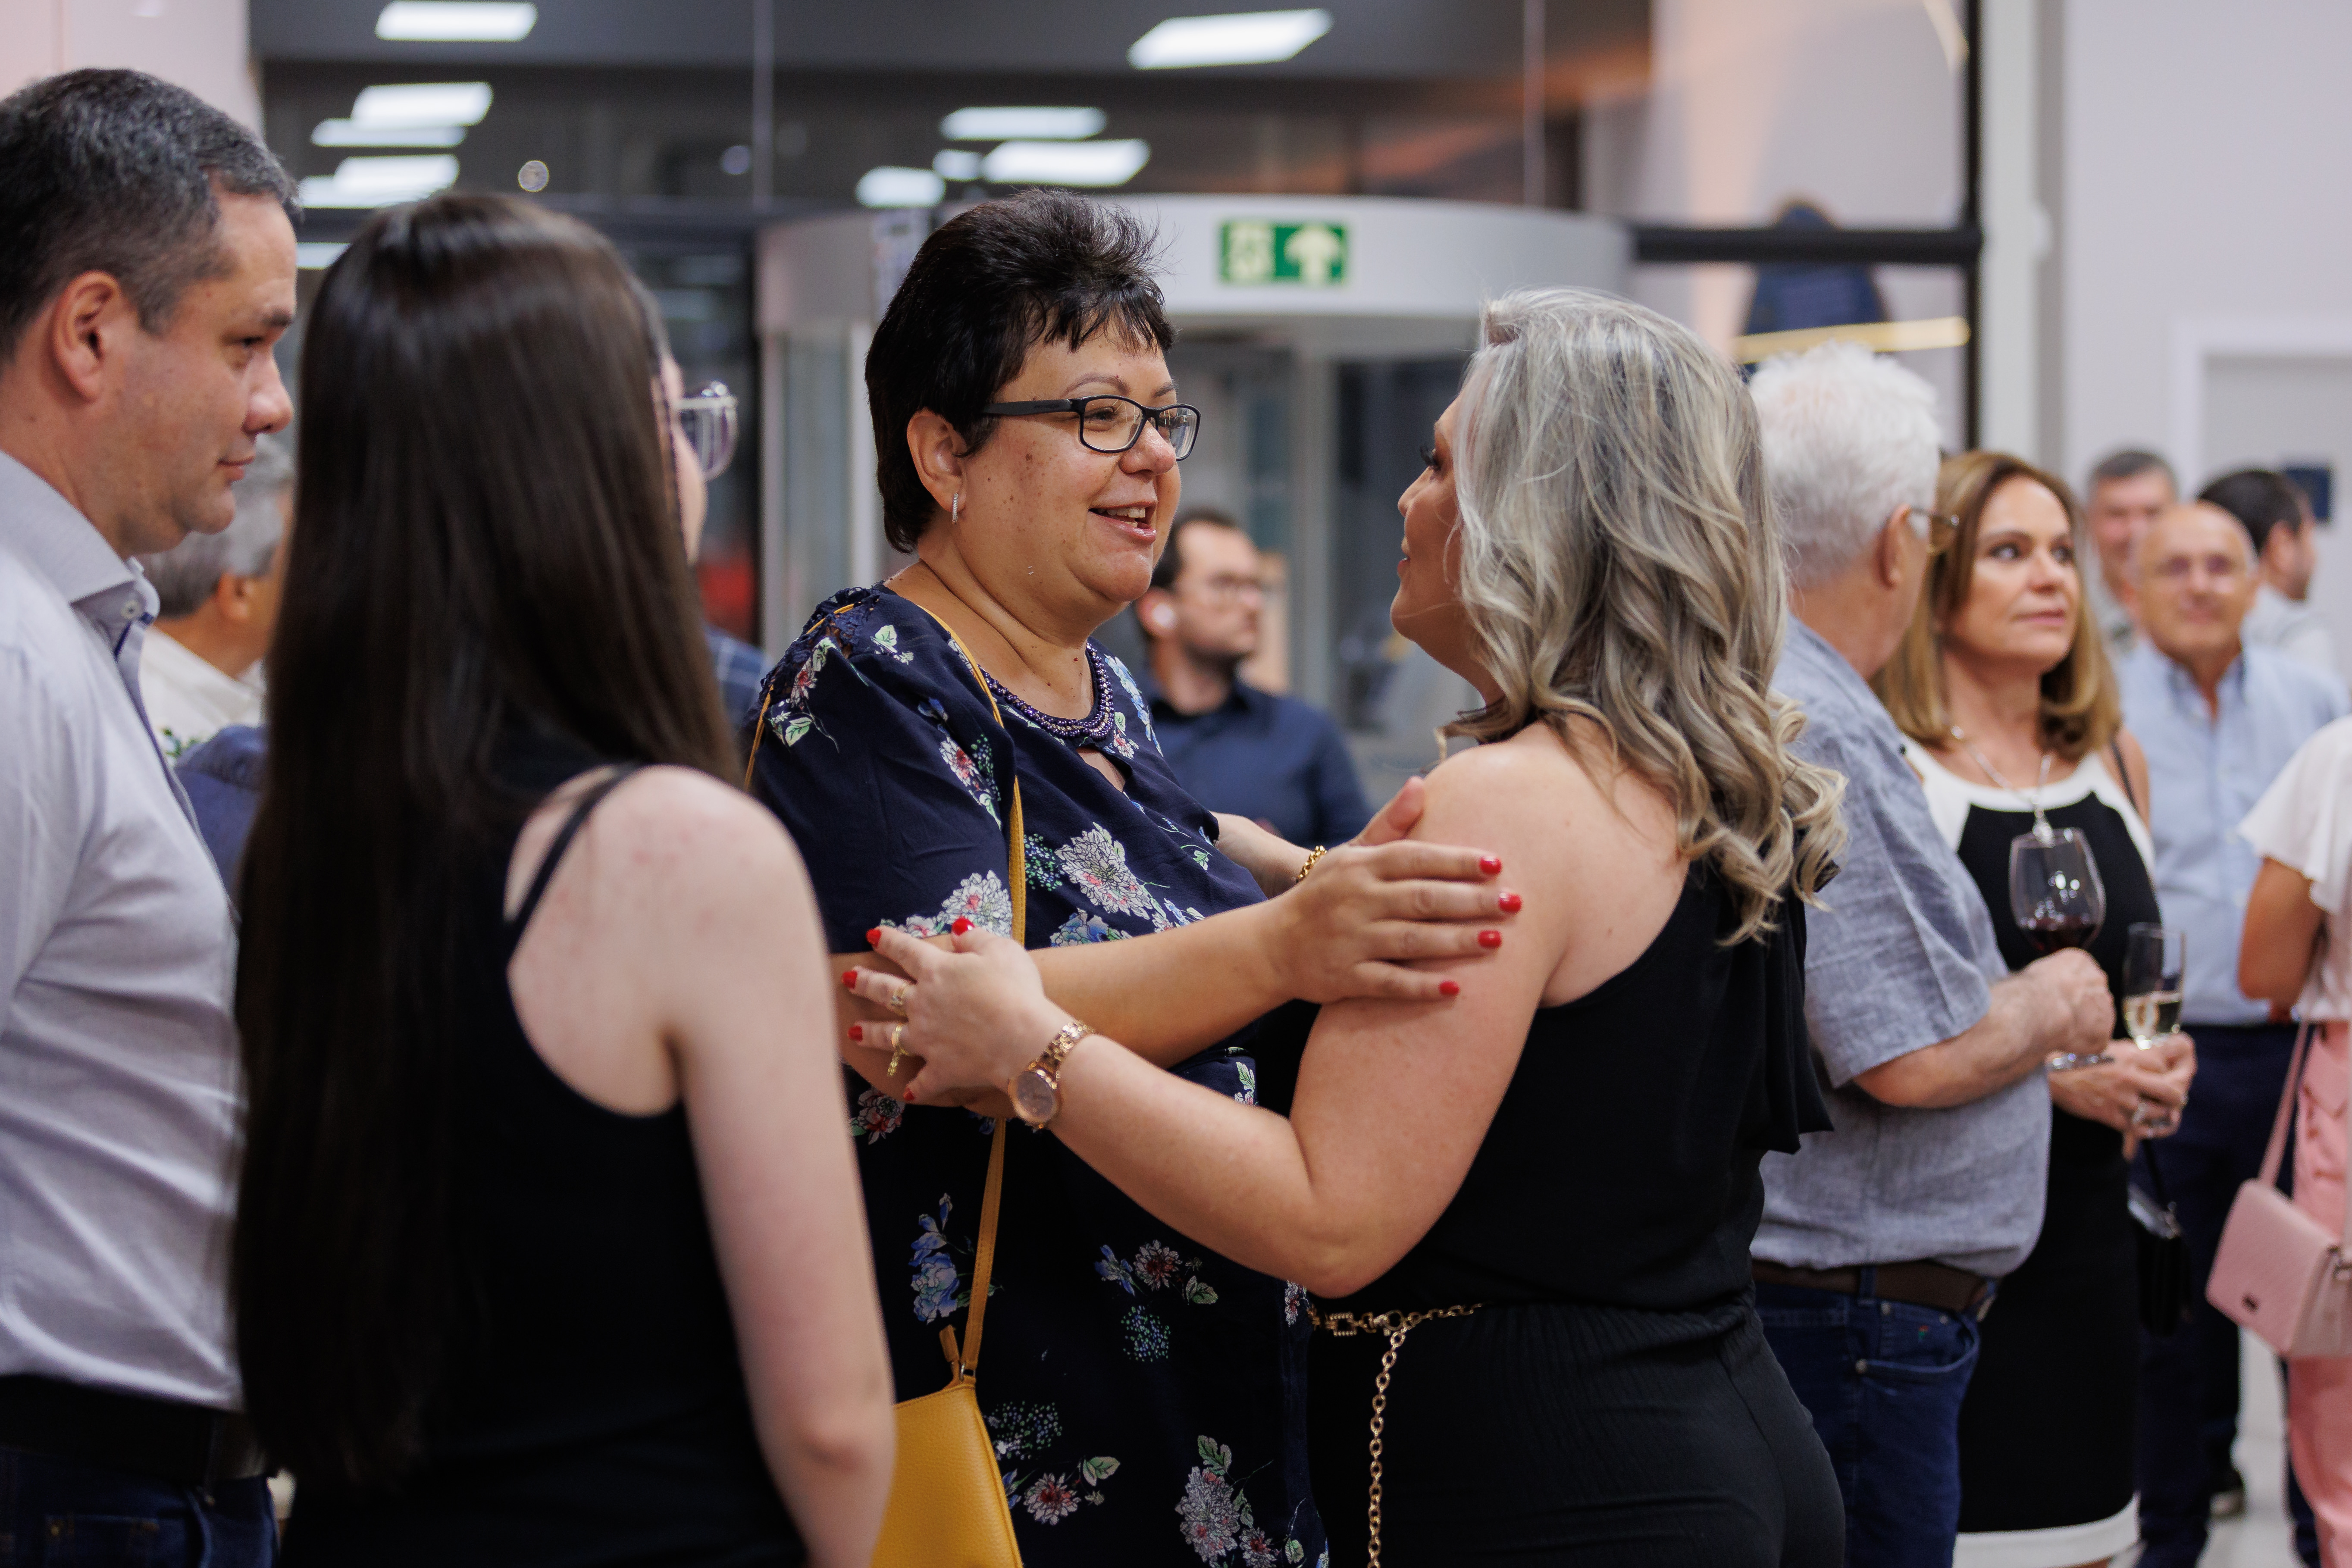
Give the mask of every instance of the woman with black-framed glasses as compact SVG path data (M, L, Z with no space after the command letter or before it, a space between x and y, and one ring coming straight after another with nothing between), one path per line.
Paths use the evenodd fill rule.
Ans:
M1514 907L1475 850L1400 844L1336 848L1298 880L1307 854L1239 821L1221 825L1186 795L1158 750L1137 682L1090 635L1144 591L1175 513L1199 414L1176 399L1149 235L1116 208L1043 190L966 211L928 239L876 333L866 368L888 540L916 559L887 582L826 600L769 679L753 736L751 787L791 828L810 867L836 968L871 961L866 933L880 927L939 936L963 921L1022 938L1073 1012L1140 1037L1147 1059L1224 1095L1286 1104L1299 1047L1266 1050L1255 1022L1296 997L1439 996L1439 979L1384 961L1427 952L1488 955ZM866 1012L846 1092L899 1399L932 1394L950 1379L941 1331L967 1339L992 1146L1005 1151L983 1357L975 1378L1025 1563L1314 1566L1326 1545L1307 1479L1304 1291L1226 1259L1149 1216L1051 1140L999 1131L1003 1095L933 1108L898 1098L921 1062L892 1057L893 1014ZM1402 834L1418 795L1370 833Z

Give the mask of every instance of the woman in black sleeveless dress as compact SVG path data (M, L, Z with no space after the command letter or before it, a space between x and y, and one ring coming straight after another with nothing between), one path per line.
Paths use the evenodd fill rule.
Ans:
M1911 636L1878 681L1926 787L1933 815L1981 891L2012 971L2042 955L2011 910L2009 847L2042 819L2086 837L2105 890L2105 920L2088 946L2117 999L2114 1037L2125 1040L2120 1002L2129 926L2160 921L2145 816L2146 765L2121 719L2096 624L2082 612L2073 547L2081 531L2071 498L2056 479L2001 454L1970 453L1946 464L1937 506L1958 520L1951 547L1936 560ZM2122 1042L2115 1064L2052 1073L2053 1108L2043 1224L2033 1252L2000 1286L1961 1415L1961 1562L1998 1545L2001 1564L2060 1568L2105 1560L2137 1542L2135 1440L2140 1338L2135 1238L2127 1207L2127 1139L2162 1134L2194 1062L2184 1037L2146 1054Z
M1827 1456L1762 1337L1748 1285L1762 1152L1826 1126L1802 1026L1803 907L1841 840L1827 778L1787 752L1788 713L1769 692L1784 589L1749 405L1740 383L1687 331L1619 300L1560 289L1511 296L1488 308L1485 346L1402 509L1406 543L1393 622L1489 700L1461 730L1486 742L1434 771L1421 829L1441 840L1473 825L1529 894L1519 921L1436 1003L1338 1003L1315 1020L1285 1118L1161 1074L1055 1007L1017 947L975 929L942 952L890 931L877 945L914 976L906 1047L927 1060L915 1096L1003 1083L1021 1110L1155 1215L1248 1265L1303 1281L1313 1295L1312 1479L1338 1563L1838 1564L1843 1512ZM1203 1560L1225 1563L1251 1517L1234 1457L1205 1439L1180 1513ZM877 997L900 984L861 970L858 987Z
M250 1103L230 1271L247 1409L267 1450L297 1478L289 1563L464 1565L866 1564L892 1469L889 1379L871 1277L824 1264L863 1238L854 1166L834 1111L829 982L810 889L783 832L719 776L732 756L696 619L681 530L698 523L703 476L669 406L677 378L642 294L608 243L574 221L499 197L446 196L373 218L331 270L311 311L302 383L302 514L273 657L268 778L246 855L237 1007Z

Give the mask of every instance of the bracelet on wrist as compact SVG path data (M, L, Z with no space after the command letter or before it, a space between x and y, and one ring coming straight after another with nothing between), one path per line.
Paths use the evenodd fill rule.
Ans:
M2093 1053L2061 1052L2051 1055L2046 1061L2047 1070L2053 1073L2074 1070L2109 1064L2115 1059L2105 1051Z
M1312 849L1295 875L1294 885L1303 882L1328 851L1326 847L1318 845Z

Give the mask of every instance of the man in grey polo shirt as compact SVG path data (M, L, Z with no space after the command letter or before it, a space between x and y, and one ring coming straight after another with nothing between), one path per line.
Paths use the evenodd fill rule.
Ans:
M1774 685L1806 711L1799 753L1846 775L1844 867L1808 920L1806 1018L1836 1131L1807 1136L1801 1154L1765 1156L1766 1210L1753 1245L1759 1310L1769 1341L1831 1454L1847 1503L1847 1562L1892 1568L1948 1568L1959 1517L1958 1415L1977 1353L1977 1321L1997 1280L2030 1252L2041 1226L2051 1110L2041 1069L2052 1053L2101 1049L2113 1019L2104 975L2085 953L2068 950L2008 975L1980 896L1933 824L1922 787L1901 754L1901 736L1864 682L1887 660L1911 619L1940 530L1930 517L1939 458L1933 392L1916 376L1848 344L1768 363L1753 381L1772 494L1790 550L1792 623Z
M237 1119L232 915L226 893L142 710L139 657L157 596L131 558L228 525L236 511L229 488L290 412L271 353L296 307L291 186L276 159L246 131L182 89L130 71L81 71L51 78L0 101L0 1546L45 1562L268 1563L276 1536L260 1454L243 1418L224 1283Z

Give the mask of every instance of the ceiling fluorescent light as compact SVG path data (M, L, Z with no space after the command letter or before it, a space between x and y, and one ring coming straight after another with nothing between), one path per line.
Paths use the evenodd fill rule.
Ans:
M480 81L369 86L358 94L350 119L356 124L369 128L471 126L481 121L492 105L493 94L490 85Z
M313 270L328 268L347 247L346 242L301 242L297 245L298 269Z
M982 161L980 153L967 150L946 148L934 156L932 169L944 179L955 181L971 181L979 178Z
M868 170L858 181L856 196L862 205L880 208L927 207L938 205L945 195L945 183L940 174L933 170L892 166L880 166Z
M1106 116L1099 109L1066 107L979 107L961 109L948 115L940 123L941 137L950 141L1076 140L1093 136L1103 129Z
M526 37L534 27L538 10L532 4L478 3L474 0L393 0L381 11L374 28L377 37L391 41L513 42Z
M1149 143L1137 140L1100 142L1017 141L1002 143L984 158L982 167L983 177L992 184L1024 184L1103 187L1124 184L1144 166L1150 156Z
M458 159L449 154L344 158L331 176L311 176L299 182L299 199L306 207L373 207L418 199L454 184L459 173Z
M457 126L370 126L350 119L331 119L320 121L310 137L314 145L330 147L373 146L451 147L460 144L467 132Z
M1164 21L1138 39L1129 51L1129 63L1137 68L1149 69L1257 64L1287 60L1329 31L1333 21L1328 11L1314 9L1177 17Z

